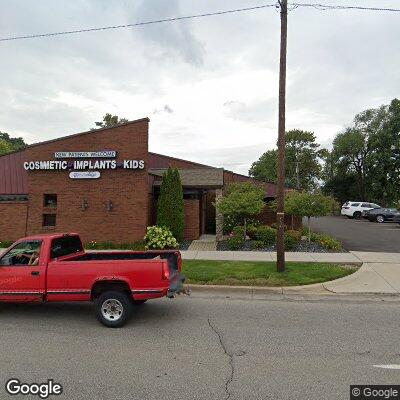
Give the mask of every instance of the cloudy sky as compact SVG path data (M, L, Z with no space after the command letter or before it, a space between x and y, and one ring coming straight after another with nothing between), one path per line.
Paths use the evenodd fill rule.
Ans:
M24 137L28 144L87 130L107 112L131 119L150 117L150 150L227 168L246 174L250 165L266 150L275 146L277 135L277 107L279 48L279 15L276 9L269 8L234 14L134 28L0 43L0 130ZM314 130L322 146L329 146L334 135L351 122L354 114L366 108L379 106L400 95L400 14L352 11L318 11L314 9L298 8L289 14L287 127ZM267 4L275 0L133 0L2 0L0 6L0 37L60 31L129 23ZM400 6L400 0L318 0L317 3L393 7Z

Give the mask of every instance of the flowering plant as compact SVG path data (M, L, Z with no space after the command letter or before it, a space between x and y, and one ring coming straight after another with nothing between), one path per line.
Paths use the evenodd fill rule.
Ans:
M178 243L168 228L163 226L152 226L147 228L147 232L144 238L146 243L146 249L154 249L158 250L167 249L173 249L178 247Z

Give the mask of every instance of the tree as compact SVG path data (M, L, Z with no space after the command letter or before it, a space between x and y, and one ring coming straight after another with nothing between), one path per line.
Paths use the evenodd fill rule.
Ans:
M251 166L249 171L249 175L257 179L262 181L276 183L277 179L277 149L272 149L274 150L269 150L264 153L257 161L253 162Z
M3 155L12 152L12 149L9 143L2 139L0 139L0 155Z
M162 183L160 189L160 194L158 200L157 221L157 225L169 228L178 242L182 241L184 236L184 209L183 190L179 170L169 167L167 171L164 173Z
M128 122L128 119L124 118L120 118L116 115L113 115L109 113L108 113L103 116L103 120L98 122L95 122L96 128L109 128L114 126L120 124Z
M400 199L400 102L397 98L388 105L383 105L374 109L368 109L356 115L352 125L336 136L333 142L333 149L325 159L323 174L324 183L323 192L333 195L340 201L353 200L376 202L386 206L394 204Z
M226 189L224 195L216 204L217 209L225 216L230 216L239 219L243 221L244 231L244 237L246 237L247 231L247 219L261 213L265 205L264 200L264 189L250 182L244 183L231 183Z
M0 132L0 155L6 154L7 153L24 149L27 145L24 141L23 138L19 137L14 138L9 135L9 134L4 132Z
M319 145L316 141L315 134L312 132L296 129L286 132L286 161L285 165L286 185L290 187L307 190L314 189L321 174L321 165L320 161L325 153L325 149L319 149ZM260 180L272 182L276 182L277 150L273 149L266 152L255 162L252 165L249 171L249 175Z
M304 192L300 192L294 191L287 194L285 201L285 211L289 214L296 215L301 217L306 216L308 220L308 233L309 241L311 241L310 232L310 218L313 217L324 216L329 214L335 201L331 197L325 196L321 194L315 194Z
M367 168L366 161L367 156L370 150L369 142L366 134L359 129L355 128L347 128L344 132L337 135L334 140L333 145L337 157L337 161L343 163L350 171L354 170L356 174L357 178L358 192L360 200L365 200L366 195L365 186L366 172Z

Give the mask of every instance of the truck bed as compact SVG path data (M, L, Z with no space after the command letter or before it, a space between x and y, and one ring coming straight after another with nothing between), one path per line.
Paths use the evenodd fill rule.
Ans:
M171 271L179 271L179 260L180 256L178 251L156 251L138 252L134 251L108 252L97 252L91 251L84 254L70 257L68 257L68 261L78 261L82 262L89 261L124 260L150 260L158 258L158 257L163 260L167 260Z

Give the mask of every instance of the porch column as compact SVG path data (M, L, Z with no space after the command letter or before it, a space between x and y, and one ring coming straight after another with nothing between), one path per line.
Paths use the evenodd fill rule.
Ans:
M216 240L218 241L222 240L223 236L223 216L216 207ZM223 194L222 188L220 189L216 189L215 192L215 201L216 203L222 198Z

